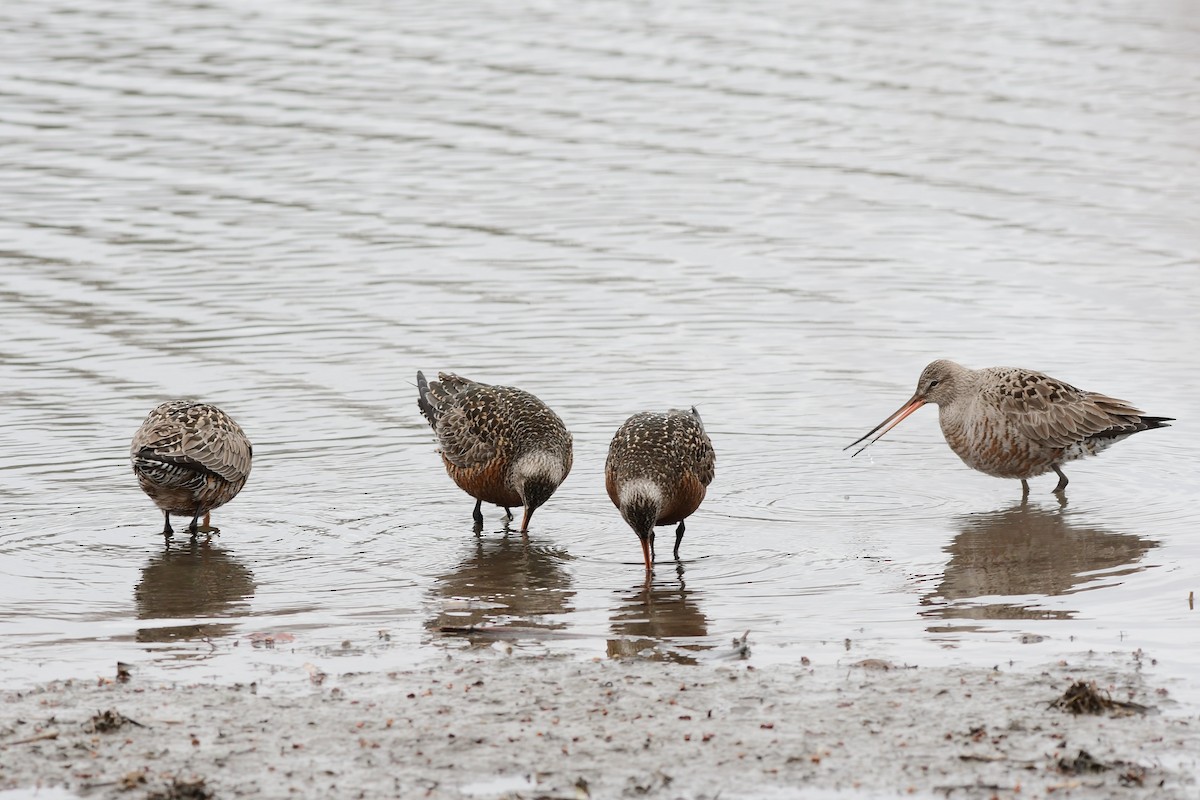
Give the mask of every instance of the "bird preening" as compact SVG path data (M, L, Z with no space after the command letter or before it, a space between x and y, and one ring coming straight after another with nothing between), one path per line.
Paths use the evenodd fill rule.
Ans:
M476 499L473 517L477 531L483 526L482 503L503 507L511 519L511 507L524 506L520 532L526 533L533 513L553 495L570 471L573 460L572 437L562 420L544 402L522 389L480 383L451 373L439 373L438 380L430 382L418 371L418 407L436 435L446 472L462 490Z
M232 500L245 484L251 468L252 446L241 427L224 411L210 404L184 400L164 403L152 410L134 436L130 448L132 467L142 489L164 514L163 535L170 536L173 532L170 522L170 514L192 517L188 529L193 536L202 531L215 532L209 525L209 512ZM199 524L201 514L206 519L202 528Z
M1029 492L1028 479L1052 471L1060 478L1053 492L1063 492L1069 482L1061 467L1066 462L1096 454L1133 433L1167 426L1173 418L1148 416L1125 401L1083 390L1039 372L1020 368L998 367L973 370L948 360L937 360L924 367L912 397L893 414L845 449L853 447L874 436L852 454L857 455L926 403L938 404L940 427L949 446L969 467L993 476L1021 480L1024 493Z

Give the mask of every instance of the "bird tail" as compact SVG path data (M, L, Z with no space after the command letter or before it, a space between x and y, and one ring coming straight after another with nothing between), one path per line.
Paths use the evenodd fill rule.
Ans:
M1142 416L1140 419L1141 425L1138 430L1150 430L1163 427L1170 427L1169 423L1175 421L1175 418L1159 417L1152 417Z
M418 371L417 375L418 393L418 406L422 414L433 428L436 430L437 423L439 415L437 407L434 404L431 396L429 384L422 371Z

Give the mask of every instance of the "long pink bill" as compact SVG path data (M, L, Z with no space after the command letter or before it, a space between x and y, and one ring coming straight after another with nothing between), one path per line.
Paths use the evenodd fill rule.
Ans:
M925 399L914 396L899 409L870 431L844 449L848 449L857 445L870 437L882 428L881 432L853 453L851 457L856 456L872 444L882 438L885 434L926 403Z

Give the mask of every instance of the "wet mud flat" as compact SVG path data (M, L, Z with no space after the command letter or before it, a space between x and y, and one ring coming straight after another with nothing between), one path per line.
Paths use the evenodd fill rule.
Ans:
M1059 663L1040 671L964 668L899 667L876 659L852 663L758 667L742 662L699 666L638 660L594 660L494 656L488 655L399 672L328 675L309 664L303 684L273 675L260 684L139 684L138 679L53 682L0 695L0 790L60 787L77 797L145 798L311 797L550 798L996 797L1189 798L1199 797L1200 720L1174 707L1167 690L1127 657L1083 665ZM1073 714L1056 698L1078 696L1080 681L1097 689L1099 714Z

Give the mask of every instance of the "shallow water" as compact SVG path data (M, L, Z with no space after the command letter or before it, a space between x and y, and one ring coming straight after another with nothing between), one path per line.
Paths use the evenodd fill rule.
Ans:
M114 674L119 659L142 674L244 680L274 668L391 669L472 649L717 662L740 657L732 640L747 633L755 663L883 657L904 663L1036 664L1142 650L1176 695L1198 703L1196 617L1187 596L1200 587L1198 480L1200 249L1200 30L1185 4L881 4L769 4L744 11L717 3L542 5L324 3L52 2L0 7L0 403L0 669L10 681ZM924 363L943 355L973 366L1026 365L1180 420L1070 468L1069 502L1061 508L1042 477L1023 506L1018 485L970 472L947 448L928 409L854 460L842 448L906 400ZM575 470L522 539L493 508L476 538L468 500L446 477L414 400L416 370L446 370L532 390L558 411L575 435ZM647 588L638 545L603 493L602 466L611 433L634 410L698 405L718 450L717 478L683 541L681 563L662 562ZM129 473L127 443L149 408L174 396L200 396L229 410L255 442L254 470L242 495L213 516L222 534L195 544L160 537L161 519ZM462 634L472 624L506 628L491 636Z

